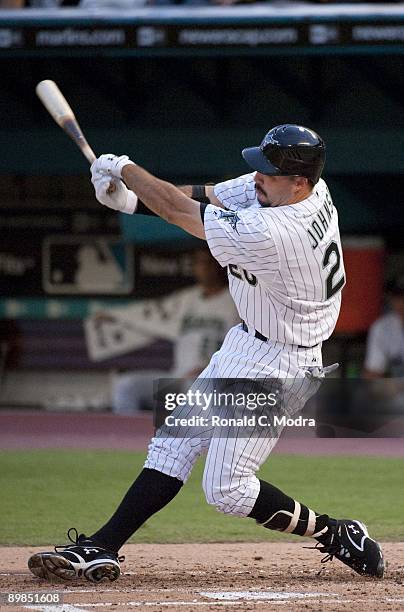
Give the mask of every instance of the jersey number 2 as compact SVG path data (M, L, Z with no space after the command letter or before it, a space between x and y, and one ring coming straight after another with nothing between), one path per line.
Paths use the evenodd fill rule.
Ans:
M327 248L324 255L323 262L323 268L326 268L329 264L331 255L334 253L336 257L336 260L329 273L326 280L326 299L328 300L344 286L345 282L345 275L343 274L341 278L334 285L334 277L337 273L340 267L341 261L341 255L337 243L333 241Z

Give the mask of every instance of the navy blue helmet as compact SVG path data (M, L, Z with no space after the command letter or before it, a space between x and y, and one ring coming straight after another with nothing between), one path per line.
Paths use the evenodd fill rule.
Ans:
M265 175L280 176L304 176L316 184L321 176L325 161L325 144L319 135L311 129L302 126L291 124L285 124L274 127L268 132L259 146L243 149L242 156L251 168Z

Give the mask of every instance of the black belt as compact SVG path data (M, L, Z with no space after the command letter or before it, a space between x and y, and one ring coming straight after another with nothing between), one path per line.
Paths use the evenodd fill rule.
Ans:
M268 342L269 338L266 337L258 331L254 329L254 337L264 342ZM248 333L248 328L245 322L243 320L242 323L242 330ZM317 344L312 347L309 347L301 345L297 345L298 348L307 349L314 348L319 345Z

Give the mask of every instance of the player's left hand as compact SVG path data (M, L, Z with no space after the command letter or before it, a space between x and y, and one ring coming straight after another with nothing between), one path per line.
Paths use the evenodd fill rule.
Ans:
M127 155L117 156L113 154L103 154L96 159L91 166L91 173L102 173L120 179L122 178L122 170L126 165L130 164L134 164Z

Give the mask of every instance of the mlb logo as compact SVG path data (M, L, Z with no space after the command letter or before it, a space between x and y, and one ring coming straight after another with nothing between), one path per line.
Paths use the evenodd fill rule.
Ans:
M134 290L134 262L132 246L121 242L120 238L114 236L76 237L70 237L54 236L45 238L43 245L43 268L42 281L44 291L49 294L86 295L128 295Z

